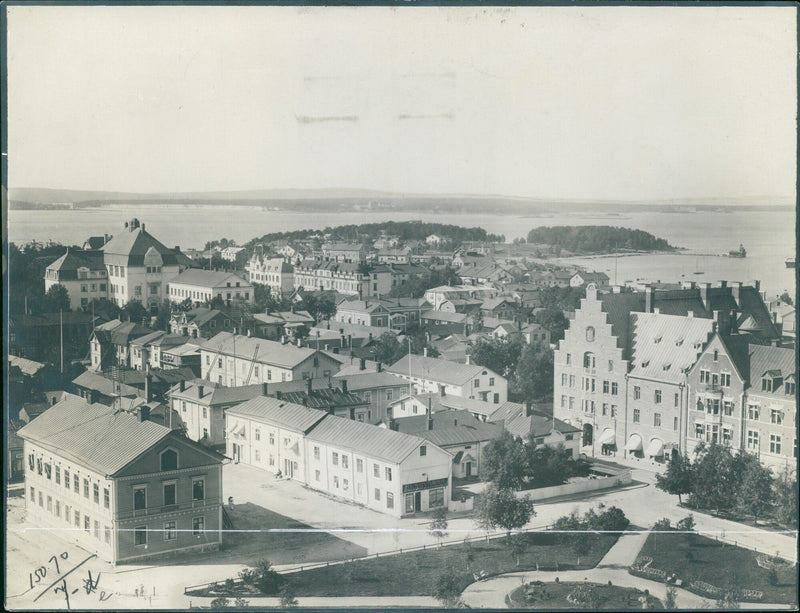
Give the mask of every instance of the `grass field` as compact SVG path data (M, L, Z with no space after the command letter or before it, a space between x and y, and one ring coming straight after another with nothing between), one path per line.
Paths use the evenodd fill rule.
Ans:
M733 586L742 589L763 591L764 595L761 602L790 604L797 601L797 569L793 568L777 571L777 585L770 584L768 571L758 566L755 552L696 535L676 532L672 533L650 534L639 555L653 558L652 567L666 571L668 575L674 572L683 582L683 587L690 589L689 582L697 580L702 581L723 589Z
M663 609L663 605L660 600L637 589L617 586L592 583L566 582L557 583L551 582L534 582L519 587L512 591L508 597L511 608L531 608L548 610L581 608L567 599L568 595L574 592L579 585L590 586L597 600L585 608L597 609L619 610L642 609L642 603L638 598L647 598L647 609Z
M484 572L490 576L514 571L535 569L538 562L540 570L561 570L593 568L619 537L609 534L600 536L578 566L576 555L566 546L558 542L557 535L542 533L530 533L525 535L528 544L519 559L519 566L505 538L474 542L469 545L461 544L364 560L285 575L292 585L297 596L334 596L345 594L352 596L431 596L437 578L446 569L451 568L458 573L462 582L462 589L474 581L474 574Z
M183 554L172 559L164 559L163 564L240 564L253 565L260 559L265 558L274 564L296 564L347 559L367 555L364 548L322 531L312 531L310 526L251 503L247 503L225 508L233 522L234 530L225 532L223 539L223 549L211 554ZM268 530L290 530L287 532L272 532Z

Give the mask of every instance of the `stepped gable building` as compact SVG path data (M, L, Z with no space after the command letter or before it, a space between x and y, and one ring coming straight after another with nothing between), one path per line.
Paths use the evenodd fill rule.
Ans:
M747 335L716 334L688 373L689 409L687 419L687 447L691 453L700 442L728 445L733 449L757 455L763 464L779 472L795 470L797 459L797 406L796 385L797 355L794 349L753 343Z
M25 471L25 497L28 516L39 526L68 534L80 547L112 563L126 562L179 551L217 549L222 541L222 457L165 427L150 421L148 407L140 407L137 414L112 409L104 405L88 403L80 398L70 396L50 408L16 433L24 441Z
M777 338L777 333L757 287L722 283L716 287L706 284L675 290L658 291L652 288L635 293L601 293L591 284L554 355L554 409L556 417L582 429L582 452L589 454L604 453L619 457L664 459L671 452L686 453L687 374L715 331L750 335L756 343Z
M121 307L133 300L139 301L152 312L156 312L162 301L169 298L168 282L185 270L196 265L193 261L183 255L178 247L171 250L146 231L145 226L135 218L125 224L125 229L110 240L102 247L104 264L107 270L109 287L109 299Z
M503 404L507 399L507 382L505 378L485 367L468 364L461 364L439 359L411 354L402 358L385 370L411 382L418 392L431 392L480 400L494 404Z
M173 277L168 283L169 299L173 302L180 303L188 299L197 307L216 298L222 299L227 307L233 304L254 304L253 286L243 278L234 273L222 271L211 271L199 269L188 269Z

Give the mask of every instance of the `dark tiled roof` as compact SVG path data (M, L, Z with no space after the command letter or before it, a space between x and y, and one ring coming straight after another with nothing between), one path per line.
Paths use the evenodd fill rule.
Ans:
M326 412L270 397L259 396L226 410L229 416L240 416L260 420L296 431L306 432L326 416Z
M400 359L386 370L403 375L409 375L413 377L458 385L462 385L478 376L485 370L492 375L499 376L492 371L484 367L475 365L460 364L444 360L411 354Z
M749 348L750 382L751 387L755 388L753 393L763 394L768 392L762 392L759 380L767 371L778 371L771 376L782 376L784 380L791 375L795 375L797 370L797 353L794 349L778 347L755 345L751 344ZM785 391L782 387L771 392L785 397Z
M167 247L147 232L141 227L137 227L130 231L126 229L116 235L102 247L105 263L128 266L143 266L145 253L152 247L159 253L165 266L176 265L178 260L176 251Z
M59 271L60 278L65 279L77 279L77 272L78 268L87 268L93 271L101 270L105 270L103 258L103 252L98 250L79 250L67 248L66 253L49 265L47 269Z
M183 284L214 288L218 287L230 282L233 288L237 282L240 283L240 287L250 287L250 283L235 273L220 271L212 271L194 268L186 270L170 280L170 285L175 284Z

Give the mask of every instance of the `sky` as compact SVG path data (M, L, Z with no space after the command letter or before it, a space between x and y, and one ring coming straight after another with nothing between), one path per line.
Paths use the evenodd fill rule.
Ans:
M649 200L692 198L794 197L796 187L796 11L788 7L470 7L201 7L7 6L8 74L8 186L149 192L284 189L358 188L422 194L489 194L558 199Z

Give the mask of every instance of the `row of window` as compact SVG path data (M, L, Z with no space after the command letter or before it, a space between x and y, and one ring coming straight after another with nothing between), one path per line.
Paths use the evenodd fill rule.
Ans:
M176 506L178 503L177 482L172 481L162 483L162 506L167 507L172 506ZM147 485L133 485L133 492L134 511L143 511L147 509ZM204 477L192 478L192 501L195 502L205 500L204 483Z
M100 540L100 523L96 520L92 521L89 515L85 513L81 519L81 512L77 509L72 509L70 505L65 503L63 506L63 519L68 523L74 522L75 528L83 528L86 533L92 533L96 539ZM46 510L55 516L61 518L62 516L62 503L59 499L55 499L50 495L46 495ZM111 528L108 526L104 526L104 536L106 544L111 542ZM45 497L42 491L38 490L38 506L45 509ZM32 485L29 489L31 502L35 504L37 501L37 492Z
M40 457L36 459L34 454L30 453L28 457L28 463L29 471L45 476L49 480L54 480L56 485L62 485L62 471L61 466L56 465L54 469L50 462L46 462ZM71 474L69 469L63 469L63 485L68 490L73 489L76 494L80 494L81 479L77 473ZM89 478L83 478L83 494L86 499L90 499L90 490L91 492L91 498L95 504L100 504L100 487L98 483L90 483ZM103 504L104 508L110 508L110 492L109 488L103 488Z
M596 369L596 359L595 355L591 352L585 352L583 358L583 367L589 369ZM614 371L614 360L607 360L607 367L609 373ZM571 353L567 353L565 357L565 361L567 365L572 365L572 357Z
M653 413L653 427L662 427L662 417L661 413ZM641 423L641 414L640 409L633 408L633 423ZM676 431L678 430L679 420L678 416L673 416L673 430Z
M149 538L149 532L159 532L156 530L152 530L145 526L138 526L134 528L134 546L147 546ZM164 541L169 541L177 539L177 520L164 522L162 533L162 537ZM205 520L204 516L192 517L192 535L199 538L205 532Z
M782 425L784 420L784 412L780 409L770 409L769 415L770 417L770 423L778 425ZM760 406L751 404L752 405L748 405L748 419L751 420L756 421L760 420L760 415L761 413Z
M712 373L707 369L700 369L700 383L703 384L710 385L713 387L731 387L731 374L728 372L716 373Z
M653 399L655 404L661 404L663 397L662 390L656 389L654 392ZM641 386L634 386L633 391L633 395L635 400L641 399ZM674 407L679 407L680 403L680 397L679 393L674 393L673 399L673 403Z
M489 377L488 385L490 386L494 386L495 384L495 377ZM475 378L477 379L474 379L474 387L476 388L480 387L481 383L479 378Z
M92 283L93 284L82 284L80 289L81 293L86 293L90 291L93 292L98 291L98 286L99 284L99 292L106 292L106 284L102 283L98 284Z
M125 277L125 266L109 265L109 276Z

